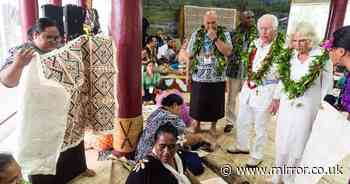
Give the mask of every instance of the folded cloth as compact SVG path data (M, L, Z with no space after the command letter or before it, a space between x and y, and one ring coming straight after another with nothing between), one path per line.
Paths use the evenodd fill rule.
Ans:
M25 173L30 175L43 174L55 174L56 170L56 165L59 154L64 151L80 144L84 137L84 131L88 128L96 132L105 132L113 130L114 114L116 106L115 97L116 70L114 66L113 53L113 45L111 39L99 37L93 37L82 36L70 42L65 46L61 48L40 56L25 69L20 83L21 93L20 97L19 122L19 147L16 154L17 158Z
M342 160L350 153L350 146L349 142L350 136L350 123L344 115L339 112L328 103L323 102L322 107L319 111L316 119L314 123L312 128L312 132L310 136L303 154L303 156L299 166L302 168L306 167L310 169L305 172L310 173L311 168L323 168L325 172L320 172L306 175L302 174L296 175L295 179L295 183L299 183L316 184L321 179L323 175L327 174L331 175L335 174L336 175L341 174L342 170L341 166L339 171L334 169L339 167L336 165Z

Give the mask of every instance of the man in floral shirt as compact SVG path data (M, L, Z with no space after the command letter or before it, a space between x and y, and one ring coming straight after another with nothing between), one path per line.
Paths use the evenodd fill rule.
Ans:
M227 58L231 53L232 49L232 45L230 36L228 32L225 32L224 28L217 25L218 17L215 11L208 11L204 16L204 25L193 33L191 37L186 51L190 57L187 68L187 82L192 81L192 89L190 103L190 115L195 121L194 130L195 132L200 130L200 121L212 122L211 131L216 135L216 121L224 116L225 102L225 69Z

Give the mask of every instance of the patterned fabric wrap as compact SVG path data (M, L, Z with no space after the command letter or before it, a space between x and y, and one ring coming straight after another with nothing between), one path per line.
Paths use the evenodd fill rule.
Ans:
M154 146L155 134L158 128L163 125L169 122L177 128L179 135L185 134L184 133L186 126L184 122L180 119L180 117L160 107L161 108L159 108L153 112L151 114L148 118L145 123L145 127L143 131L140 139L138 143L136 153L135 160L139 160L142 159L148 155L151 151L153 146Z
M85 129L88 128L96 132L102 132L111 130L115 127L113 125L115 114L115 97L114 93L116 81L116 70L113 63L113 45L111 40L103 37L90 37L83 35L70 42L68 45L48 54L42 55L41 59L44 75L47 79L55 81L61 84L70 93L70 107L67 113L67 122L62 150L69 148L78 144L83 138Z

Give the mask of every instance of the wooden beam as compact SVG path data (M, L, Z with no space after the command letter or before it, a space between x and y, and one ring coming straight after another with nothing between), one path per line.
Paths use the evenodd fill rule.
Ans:
M142 116L141 85L141 39L142 31L141 33L142 25L142 0L112 0L112 11L111 34L116 44L117 55L116 60L118 71L117 92L116 92L118 99L119 107L118 112L118 117L116 120L116 131L114 137L114 147L116 155L124 155L134 151L137 145L139 135L142 130L143 121Z
M35 22L38 18L38 1L36 0L20 0L20 8L21 26L22 38L23 42L28 41L27 32L35 23Z
M87 8L88 7L88 3L87 0L79 0L78 3L78 5L84 8Z
M332 36L333 32L342 27L344 23L346 12L346 11L348 4L348 0L331 0L330 8L329 12L329 16L328 20L326 33L325 38L329 39Z

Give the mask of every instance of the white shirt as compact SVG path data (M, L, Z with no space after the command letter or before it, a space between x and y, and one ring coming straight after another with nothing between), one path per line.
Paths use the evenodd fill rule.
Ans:
M259 39L254 41L257 51L255 56L253 60L253 64L252 68L253 72L257 72L261 67L263 63L262 63L264 59L267 55L270 50L272 43L268 44L263 46L261 40ZM271 66L270 70L266 76L265 80L278 80L277 69L278 68L274 65Z
M162 45L164 46L159 47L158 51L157 58L160 59L163 57L167 59L168 60L170 60L171 56L176 55L175 51L174 50L169 48L167 44Z
M276 90L277 83L265 85L260 85L253 89L248 88L247 80L243 86L242 90L240 94L240 102L241 104L245 104L258 109L264 110L268 108L274 96L279 96L279 90ZM253 72L257 72L261 67L263 61L266 56L270 50L272 43L263 46L260 39L254 41L256 48L257 49L256 54L253 60L253 64L252 68ZM272 65L264 80L279 80L278 78L277 69L276 65ZM251 81L251 85L255 83Z
M169 45L165 44L164 45L158 48L158 52L157 57L159 59L163 57L166 57L167 55L168 46Z

